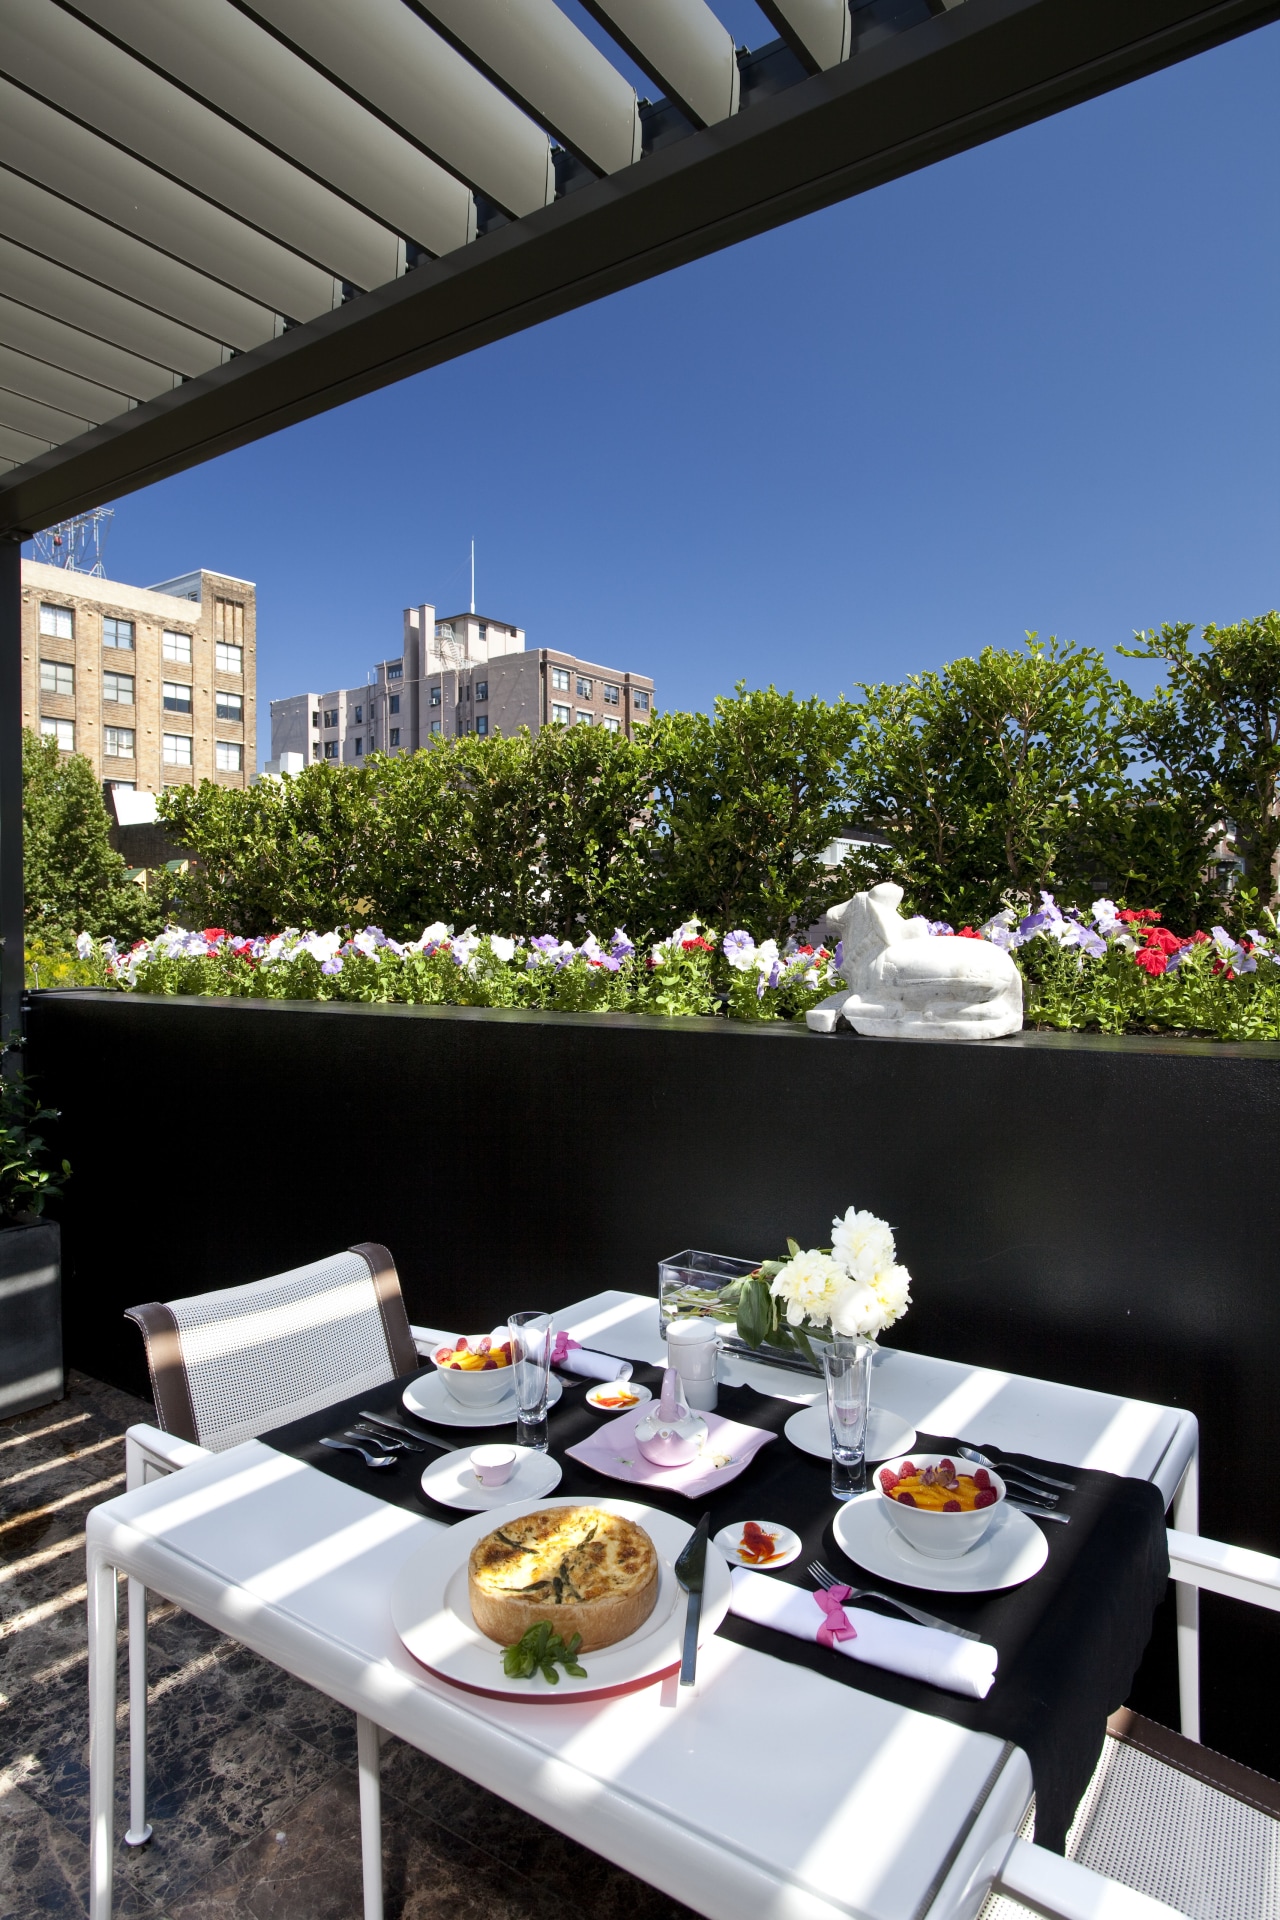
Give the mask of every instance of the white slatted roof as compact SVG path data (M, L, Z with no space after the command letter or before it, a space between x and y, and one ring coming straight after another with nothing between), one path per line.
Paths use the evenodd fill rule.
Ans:
M0 0L0 534L28 531L497 337L1002 131L1275 17L1280 0L902 0L759 0L779 39L752 52L737 46L711 0L581 0L600 32L592 39L555 0ZM626 55L650 80L656 98L641 101L618 67Z

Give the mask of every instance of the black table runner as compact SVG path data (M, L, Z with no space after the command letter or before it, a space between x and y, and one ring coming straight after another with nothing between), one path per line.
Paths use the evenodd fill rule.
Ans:
M1036 1786L1036 1842L1060 1853L1073 1814L1101 1751L1108 1714L1123 1704L1142 1656L1169 1573L1163 1497L1151 1483L1006 1454L1074 1482L1077 1490L1060 1498L1071 1526L1046 1525L1049 1559L1034 1579L1006 1592L959 1595L928 1592L868 1576L871 1584L978 1633L1000 1653L995 1684L985 1701L963 1698L728 1614L719 1631L733 1641L904 1706L1015 1742L1028 1754ZM562 1482L547 1498L617 1496L641 1500L693 1521L710 1509L712 1532L750 1518L783 1522L802 1535L802 1554L772 1577L812 1589L807 1563L818 1558L837 1575L850 1566L833 1537L829 1463L800 1452L781 1433L797 1406L744 1387L719 1387L719 1414L776 1434L736 1480L695 1499L610 1479L564 1456L608 1418L584 1402L590 1382L570 1377L549 1419L550 1448L563 1470ZM342 1434L365 1408L413 1422L400 1401L410 1375L263 1435L263 1442L365 1492L450 1525L471 1516L425 1497L419 1478L434 1454L403 1455L393 1469L370 1470L357 1455L320 1447L320 1436ZM513 1439L514 1427L434 1429L461 1448ZM956 1438L919 1433L918 1450L947 1452ZM638 1365L633 1377L658 1391L662 1370Z

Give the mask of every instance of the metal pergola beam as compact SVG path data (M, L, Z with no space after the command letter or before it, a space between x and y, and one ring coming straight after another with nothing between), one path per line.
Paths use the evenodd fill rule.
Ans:
M534 324L1058 111L1280 16L1278 0L1019 0L970 1L536 211L180 386L28 463L0 479L0 530L33 531Z

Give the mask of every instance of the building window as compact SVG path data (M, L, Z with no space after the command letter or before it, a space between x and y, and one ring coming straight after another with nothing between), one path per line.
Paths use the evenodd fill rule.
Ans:
M40 692L69 697L74 695L74 669L71 664L51 661L40 660Z
M312 716L312 725L313 729L319 729L320 726L321 716L319 711L313 711Z
M40 730L43 737L55 739L60 751L74 752L75 743L74 722L70 720L41 717Z
M354 750L355 754L358 758L363 756L363 740L361 736L355 737Z
M578 698L589 700L593 698L593 682L591 678L578 675L576 681L576 693Z
M362 705L356 705L354 709L354 720L357 725L363 722L363 709Z
M104 702L133 705L135 701L135 680L133 675L105 671L102 677L102 690Z
M323 711L323 726L327 729L337 728L339 721L339 710L333 709Z
M397 749L400 745L400 728L392 728L390 731L390 746Z
M74 636L74 616L71 608L43 602L40 607L39 630L41 634L71 640ZM106 628L117 623L104 620L104 642L106 637Z
M569 706L561 704L553 704L551 711L552 722L567 725L571 723L571 711Z
M242 694L228 691L220 688L215 692L215 703L216 719L243 723L244 698Z
M243 647L218 641L215 648L215 662L217 670L238 676L243 676Z
M105 757L132 759L135 753L135 733L133 729L107 726L104 730L104 753Z
M243 767L243 748L240 743L217 740L215 744L215 766L218 771L241 772Z
M429 704L434 707L441 705L441 689L439 685L431 686Z
M474 697L477 702L486 702L488 698L488 691L487 680L475 683Z
M433 719L430 723L430 731L433 736L439 736L441 733L441 721L438 719Z
M215 645L226 645L241 652L244 644L244 604L217 598L214 605L214 633ZM228 671L240 671L239 667L227 667Z
M479 643L487 643L488 628L486 623L479 623L477 629L477 635Z
M604 704L618 706L620 699L620 689L618 685L605 682L602 688Z
M648 712L650 704L650 696L647 691L636 689L633 693L633 703L635 710Z
M389 711L392 713L399 713L400 709L400 694L394 694L389 696Z
M591 711L579 709L576 716L576 722L580 725L589 725L593 724L594 716Z
M163 709L167 712L190 714L192 710L192 687L184 683L162 682Z
M475 724L475 730L477 735L482 737L488 735L489 725L487 714L486 716L477 716Z
M136 781L112 778L104 783L108 791L124 790L131 791L136 791Z
M103 644L122 650L133 651L135 644L135 625L133 621L119 618L103 617Z
M551 677L553 689L559 691L567 691L570 684L569 670L564 667L553 667Z
M191 735L166 733L162 737L162 762L167 765L189 767L193 764Z
M612 716L603 716L601 724L605 730L615 734L620 732L621 724L619 718Z
M388 663L386 671L388 681L399 680L403 677L403 662L395 662L393 663Z
M192 637L190 633L173 630L164 630L162 637L162 657L167 660L188 664L192 662Z
M336 760L339 756L339 742L336 740L329 740L324 742L324 757L328 760Z

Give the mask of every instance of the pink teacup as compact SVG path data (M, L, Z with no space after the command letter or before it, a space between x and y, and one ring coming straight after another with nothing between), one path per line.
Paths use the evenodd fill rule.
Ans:
M509 1445L488 1444L477 1447L471 1451L470 1462L481 1485L487 1487L497 1487L505 1484L514 1471L517 1463L517 1453L515 1448Z

